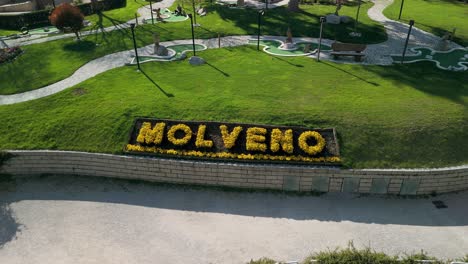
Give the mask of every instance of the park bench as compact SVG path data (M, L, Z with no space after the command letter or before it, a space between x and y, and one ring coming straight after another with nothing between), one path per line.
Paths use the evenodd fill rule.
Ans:
M354 58L356 62L360 62L365 54L361 53L366 49L366 44L359 44L343 43L339 43L335 42L333 43L332 44L332 52L330 53L333 57L334 59L338 59L339 56L354 56Z

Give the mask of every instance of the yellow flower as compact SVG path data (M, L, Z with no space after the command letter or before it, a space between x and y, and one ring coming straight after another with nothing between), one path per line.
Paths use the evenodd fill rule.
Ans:
M192 132L189 126L188 126L184 124L178 124L173 126L169 129L169 130L167 134L168 138L169 141L175 145L183 145L187 144L190 140L192 136ZM185 134L183 138L179 139L175 138L175 133L180 130L183 131Z
M314 131L305 131L300 135L299 140L299 147L304 151L310 155L314 155L321 152L324 148L326 143L325 140L318 132ZM314 138L317 142L317 144L313 146L309 146L307 142L308 138Z
M247 129L246 148L249 151L260 151L265 152L267 148L266 144L262 142L265 142L265 135L267 132L266 128L255 127L251 127Z

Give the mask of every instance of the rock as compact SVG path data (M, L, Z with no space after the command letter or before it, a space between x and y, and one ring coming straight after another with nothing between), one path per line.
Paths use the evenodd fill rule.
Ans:
M168 51L166 47L161 45L157 46L155 44L154 51L154 55L161 56L166 56L168 55Z
M348 16L340 16L340 22L345 24L350 23L352 22L352 18Z
M196 56L192 56L189 60L189 63L192 65L201 65L205 63L204 59L203 59L200 57Z
M340 17L336 15L332 14L330 14L326 16L326 23L333 24L340 24Z

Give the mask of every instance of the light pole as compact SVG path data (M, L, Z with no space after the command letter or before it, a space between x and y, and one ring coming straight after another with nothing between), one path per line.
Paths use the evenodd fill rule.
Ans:
M191 25L192 39L193 51L195 57L196 55L195 45L194 34L194 28L192 14L188 14L188 18L189 17L191 21Z
M259 12L258 10L258 29L257 34L258 32L257 37L257 49L259 52L260 48L259 50L261 28L261 16L264 15L264 10L260 10Z
M137 62L137 66L139 71L141 70L140 67L139 59L137 49L135 37L134 31L135 25L135 23L130 23L130 27L132 32L133 43L134 45L135 55Z
M265 8L267 11L268 7L268 1L270 0L265 0Z
M195 2L196 1L192 0L193 14L193 21L195 21L191 24L195 23L196 25L196 13L195 6Z
M401 4L399 13L398 20L402 19L401 18L402 11L404 4L404 0L401 0Z
M150 1L150 10L152 22L153 25L154 23L154 18L152 5L152 1Z
M320 59L321 45L322 40L323 24L325 21L325 17L320 17L320 25L319 42L317 54L317 60L319 63Z
M354 27L354 31L357 32L357 27L359 16L361 4L361 0L358 0L358 7L356 15L355 23Z
M408 34L406 39L404 48L401 61L401 63L402 65L405 57L406 51L410 36L412 28L414 24L414 20L410 20L409 22L410 28L409 26Z

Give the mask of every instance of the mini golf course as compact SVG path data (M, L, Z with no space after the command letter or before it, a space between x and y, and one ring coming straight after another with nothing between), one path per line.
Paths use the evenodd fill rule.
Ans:
M260 40L260 46L264 46L263 51L267 53L272 55L283 56L304 56L312 54L316 52L318 48L318 44L313 42L299 42L295 43L297 49L293 50L289 50L281 49L280 47L284 42L280 40L273 39L271 40ZM332 50L329 46L322 44L321 46L321 50ZM257 45L257 41L258 40L254 39L249 40L249 44ZM310 45L310 52L304 52L306 45Z
M431 61L436 63L437 67L444 70L461 71L468 70L468 49L454 49L447 51L434 51L433 49L427 48L417 47L419 48L412 48L411 51L415 52L415 55L407 55L403 60L403 63L411 63L421 61ZM402 60L402 55L392 55L392 59L394 60L394 63L400 63Z

